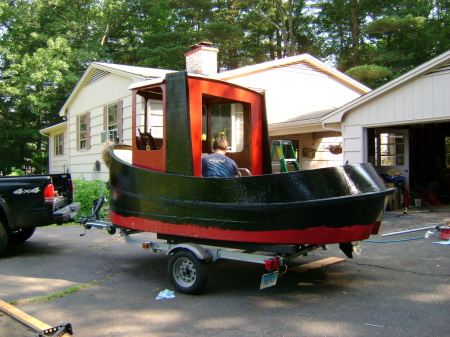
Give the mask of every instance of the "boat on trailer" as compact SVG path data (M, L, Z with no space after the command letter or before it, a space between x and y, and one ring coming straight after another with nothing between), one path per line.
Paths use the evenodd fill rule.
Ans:
M215 253L198 245L238 248L244 250L273 252L284 257L298 254L328 244L338 244L347 256L351 257L353 242L367 239L370 235L378 233L385 207L385 198L393 191L388 189L371 164L354 164L310 170L302 170L273 174L265 106L264 93L219 80L179 72L167 74L165 79L142 82L132 86L132 145L117 144L109 149L110 224L106 225L107 229L120 228L128 240L129 234L135 232L151 232L171 245L163 248L173 254L179 247L186 248L198 259L205 261L207 256L219 256ZM212 152L211 143L218 134L225 134L229 142L228 156L236 162L243 175L229 178L202 178L202 157ZM172 263L173 272L169 274L178 290L185 292L196 292L202 287L204 280L184 280L185 276L196 274L187 270L199 268L198 261L192 264L191 253L186 264L186 255ZM141 246L155 250L162 246L147 242Z
M263 94L240 86L203 77L188 76L186 72L168 74L165 80L133 86L133 145L128 147L118 146L110 150L110 219L113 224L123 228L157 233L161 235L230 242L270 244L322 244L345 243L367 239L372 234L377 234L385 207L385 197L393 191L388 189L371 164L356 164L310 170L304 170L273 174ZM237 162L239 168L247 168L251 175L231 178L202 178L201 157L212 152L211 144L218 131L226 133L230 148L226 154Z

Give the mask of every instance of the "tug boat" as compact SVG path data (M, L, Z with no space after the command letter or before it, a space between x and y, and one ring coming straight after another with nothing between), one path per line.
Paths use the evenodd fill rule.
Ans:
M179 242L198 242L229 246L238 243L242 246L261 245L321 245L339 243L344 247L378 233L385 207L385 197L391 193L370 163L354 164L318 169L273 173L264 96L262 92L206 77L188 75L185 71L167 74L165 79L142 82L132 85L132 145L117 144L109 149L110 189L110 221L114 226L132 231L157 232L158 237ZM202 157L211 152L212 140L219 134L226 134L229 144L227 155L234 160L245 174L230 178L202 178Z

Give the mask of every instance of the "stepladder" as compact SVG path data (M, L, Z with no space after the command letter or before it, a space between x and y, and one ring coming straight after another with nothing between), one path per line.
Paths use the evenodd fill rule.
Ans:
M293 166L293 170L298 171L300 170L300 166L291 140L273 140L271 150L271 157L272 165L280 165L280 172L289 172L288 164ZM279 162L274 162L275 150L278 156Z

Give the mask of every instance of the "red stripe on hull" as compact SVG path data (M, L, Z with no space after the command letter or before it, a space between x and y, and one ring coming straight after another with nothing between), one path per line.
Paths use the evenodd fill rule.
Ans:
M328 244L345 242L360 241L369 238L373 232L377 232L380 225L379 220L372 225L358 226L359 225L337 228L332 228L323 226L301 230L258 231L227 230L212 227L206 228L188 224L172 224L154 220L150 220L136 217L123 217L110 211L110 219L112 223L118 226L130 229L161 234L216 240L240 242L265 243L270 244Z

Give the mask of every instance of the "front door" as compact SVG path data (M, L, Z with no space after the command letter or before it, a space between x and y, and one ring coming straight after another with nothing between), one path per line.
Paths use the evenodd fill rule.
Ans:
M408 189L409 182L409 160L408 143L409 139L408 134L408 130L402 129L377 129L375 133L375 165L379 173L396 172L394 171L400 172L403 177L405 177L405 184Z

